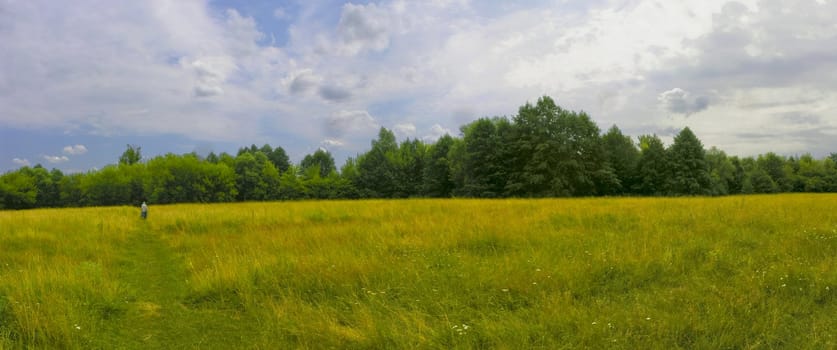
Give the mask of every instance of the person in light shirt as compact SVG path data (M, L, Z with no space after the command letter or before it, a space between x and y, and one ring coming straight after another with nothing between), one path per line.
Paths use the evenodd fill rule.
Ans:
M147 219L148 209L148 207L145 201L143 201L141 205L141 215L142 219Z

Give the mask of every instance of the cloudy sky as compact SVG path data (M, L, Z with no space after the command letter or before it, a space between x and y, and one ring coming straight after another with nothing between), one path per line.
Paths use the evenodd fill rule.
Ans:
M744 156L772 151L786 155L809 153L821 158L837 148L837 0L696 1L590 0L517 1L437 0L354 2L307 0L134 0L0 0L0 171L38 163L68 171L84 171L116 162L128 143L141 146L145 157L166 153L235 152L238 147L255 143L283 146L295 162L320 147L330 150L342 165L344 158L366 151L381 125L395 131L400 140L409 137L432 141L445 133L457 134L460 126L481 116L514 115L521 104L549 94L565 109L587 111L603 130L616 123L628 135L657 134L667 141L684 126L690 126L707 147L716 146L731 154Z

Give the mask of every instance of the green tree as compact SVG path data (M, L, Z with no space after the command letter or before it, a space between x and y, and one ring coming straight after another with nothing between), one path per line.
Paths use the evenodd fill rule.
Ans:
M255 145L256 144L252 144L250 145L252 146L239 148L237 152L236 157L240 156L246 153L253 154L260 152L260 148Z
M460 196L464 195L464 190L465 176L464 174L465 146L463 138L453 138L453 142L448 153L450 175L450 179L453 184L453 188L451 194L454 196Z
M290 166L289 158L283 148L279 146L272 148L269 144L265 144L258 150L266 155L268 159L280 173L287 171Z
M671 175L667 182L668 193L675 195L702 195L709 194L710 190L710 179L705 158L705 151L702 144L692 131L687 126L679 134L675 136L673 144L667 151Z
M340 169L340 176L345 179L352 183L356 182L359 176L358 161L352 157L348 157Z
M786 159L772 152L769 152L765 154L757 157L756 163L759 168L765 171L772 181L777 187L777 191L781 192L792 190L792 183L787 175L786 169L785 167Z
M399 169L396 161L398 148L394 134L389 130L382 127L379 132L378 138L372 141L372 148L366 153L358 158L358 175L355 180L357 189L366 197L379 198L394 198L399 192Z
M735 156L728 158L732 166L733 170L733 174L731 179L727 182L728 186L728 194L738 194L742 193L743 189L743 185L746 175L743 165L739 158Z
M33 167L23 167L17 171L23 172L34 179L37 191L35 207L55 207L59 205L60 199L60 179L63 175L57 168L50 172L40 164L38 164Z
M715 147L711 147L705 154L705 158L710 178L710 194L718 196L730 194L734 187L735 175L735 168L732 162L723 151Z
M205 160L208 162L215 164L217 164L220 160L219 156L214 153L215 152L210 152L207 156Z
M157 203L206 202L225 202L234 200L237 194L236 179L233 169L223 163L212 163L202 160L194 154L187 154L180 156L172 154L166 154L165 156L155 157L147 162L147 180L145 184L151 201Z
M801 181L803 188L801 189L807 192L827 192L830 188L828 178L827 169L825 166L825 160L821 161L816 160L809 154L805 154L799 158L798 163L799 168L797 171L797 175Z
M265 200L279 198L280 176L275 167L262 152L243 152L235 159L236 187L238 191L238 199L242 201Z
M607 161L598 126L583 112L574 112L563 110L548 96L543 96L534 106L528 103L520 108L518 114L514 119L514 135L511 139L511 154L514 159L508 163L513 169L506 187L510 195L541 197L546 196L582 196L599 194L618 184L618 180Z
M619 182L607 190L606 194L622 194L631 192L635 186L637 165L641 155L639 150L630 137L623 135L620 129L614 124L602 137L602 141L605 151L607 161L611 166L615 175Z
M82 180L85 175L80 173L73 174L69 174L62 177L59 185L60 191L59 196L61 205L70 207L83 206L83 193L81 189L81 184Z
M120 169L120 167L109 165L98 171L90 173L83 177L80 186L82 190L82 201L87 205L99 206L122 205L131 204L131 184L130 179L126 172Z
M189 169L192 165L189 161L182 162L177 155L169 153L165 155L152 158L146 164L148 177L147 175L144 185L150 195L148 199L152 202L162 204L189 201L191 189L190 183L194 182L195 172Z
M779 188L768 173L763 168L755 167L748 175L743 184L742 192L748 194L755 193L759 194L770 193L775 193L779 191Z
M142 158L141 151L141 147L133 145L128 144L126 150L122 154L119 159L119 164L130 165L138 163Z
M16 171L9 172L0 176L0 209L23 209L34 208L37 203L38 190L36 184L36 180L29 172L30 168L26 167L22 167Z
M417 139L409 140L409 139L402 142L399 146L396 162L399 169L399 175L398 180L399 184L397 197L413 197L420 196L423 179L423 172L425 165L425 159L427 151L427 145L423 142Z
M503 123L502 118L481 118L463 127L463 160L462 167L463 185L458 194L463 196L489 198L502 196L504 192L506 177L501 166L502 162L499 151L502 147L498 132L498 124Z
M446 134L437 140L436 143L430 146L427 152L427 160L423 172L422 194L429 197L450 197L454 189L455 184L452 179L451 174L451 162L449 159L449 154L455 140L449 135Z
M279 180L279 189L278 198L284 200L290 200L307 198L308 194L308 190L305 184L298 175L301 171L298 167L291 165L288 170L282 173Z
M318 167L312 166L305 171L303 182L306 192L306 198L325 199L349 198L352 196L351 189L351 185L349 181L339 176L336 171L332 171L325 177L320 177Z
M567 184L561 182L565 178L559 174L561 160L568 160L568 155L571 151L567 145L560 129L559 115L564 112L550 97L545 96L538 99L535 105L528 103L520 107L518 113L514 118L514 135L512 139L513 169L506 187L509 193L515 196L533 197L570 195Z
M334 160L331 154L327 151L321 148L312 154L306 155L299 166L303 169L303 173L307 173L309 168L315 168L319 177L324 178L328 176L333 172L336 172L336 168Z
M826 183L826 187L827 191L832 192L837 192L837 161L834 156L836 154L834 153L829 157L827 157L822 160L822 164L824 175L824 180Z
M638 138L641 152L641 156L637 165L637 177L636 192L648 196L658 196L664 194L664 188L668 174L668 161L663 143L656 135L643 135Z
M138 205L144 200L147 199L146 184L148 180L148 175L147 166L142 163L136 163L129 166L121 166L119 171L123 172L128 179L130 192L131 203Z
M237 196L236 179L234 170L225 164L219 164L205 163L203 173L204 175L202 179L203 183L203 187L209 196L206 201L217 202L230 202L235 200Z

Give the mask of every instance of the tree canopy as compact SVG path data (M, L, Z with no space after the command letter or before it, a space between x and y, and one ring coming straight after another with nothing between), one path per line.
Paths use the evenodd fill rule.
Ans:
M459 136L444 135L432 144L415 138L398 141L391 130L381 128L368 151L346 160L339 171L331 154L323 148L307 155L297 164L293 164L282 147L252 145L240 148L236 155L210 153L204 157L192 153L180 155L167 154L145 159L140 146L128 145L116 164L85 173L66 174L56 169L49 170L40 165L23 167L0 175L0 209L21 209L47 207L137 204L145 198L152 203L212 202L353 198L461 197L495 198L616 195L649 196L717 195L788 192L837 192L837 152L818 160L807 153L797 157L786 157L770 152L754 157L729 156L715 146L707 150L689 127L681 129L668 148L658 135L642 135L633 140L613 124L604 134L586 113L562 109L551 97L543 96L534 103L526 103L511 117L480 118L461 127Z

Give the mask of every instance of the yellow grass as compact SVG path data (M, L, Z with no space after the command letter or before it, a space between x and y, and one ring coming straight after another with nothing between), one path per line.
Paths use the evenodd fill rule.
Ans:
M714 198L666 198L506 200L422 200L305 202L151 206L148 221L139 220L139 209L123 207L0 212L0 348L54 347L63 348L332 348L781 348L834 348L837 310L833 289L837 287L837 195L779 195Z

